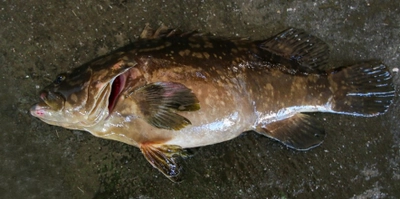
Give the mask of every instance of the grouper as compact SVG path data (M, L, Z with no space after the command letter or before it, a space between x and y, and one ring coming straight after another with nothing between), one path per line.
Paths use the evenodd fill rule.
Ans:
M391 74L387 66L378 61L367 61L348 66L336 66L329 62L329 46L322 40L299 29L289 28L268 39L254 41L246 38L225 38L197 32L184 32L163 26L154 31L147 25L137 41L85 64L71 71L57 75L54 81L38 93L41 100L30 109L30 113L46 123L70 129L86 131L97 137L119 141L139 148L151 165L156 168L172 181L180 181L182 167L179 163L181 158L186 156L187 149L219 143L233 139L246 131L253 131L278 141L292 149L299 150L308 150L321 144L325 137L324 126L308 112L324 112L366 117L373 117L385 113L391 104L395 93Z

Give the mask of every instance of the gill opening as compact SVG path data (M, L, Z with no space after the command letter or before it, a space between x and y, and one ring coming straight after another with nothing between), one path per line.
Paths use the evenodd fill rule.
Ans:
M124 89L125 85L126 78L124 74L120 74L122 75L117 76L112 83L111 90L108 101L108 107L109 113L111 113L115 107L117 100L119 96L123 89Z

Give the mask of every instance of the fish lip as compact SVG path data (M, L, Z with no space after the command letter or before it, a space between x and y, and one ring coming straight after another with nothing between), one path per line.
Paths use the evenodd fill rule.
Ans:
M49 92L50 91L43 90L41 91L40 92L39 96L42 101L45 102L47 101L47 96Z
M42 100L37 103L38 107L39 106L43 109L47 109L58 110L63 109L64 106L62 105L65 103L65 99L61 94L47 90L42 90L41 92L40 90L39 98ZM55 101L59 101L57 103L60 107L53 106Z
M42 108L47 108L47 109L51 107L48 100L48 96L50 92L46 90L41 90L43 91L40 91L39 97L41 101L34 106L34 107L38 106Z
M39 103L33 105L29 110L30 114L35 117L41 118L44 114L46 110L50 109L50 107L44 102L46 101L42 101L38 102Z
M109 93L108 102L109 102L108 105L109 115L112 113L123 90L125 89L127 80L128 72L129 71L127 71L123 73L114 78L114 79L111 83L111 92Z

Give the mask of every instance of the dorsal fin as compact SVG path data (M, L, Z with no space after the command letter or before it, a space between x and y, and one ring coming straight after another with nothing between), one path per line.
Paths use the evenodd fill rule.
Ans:
M329 56L329 48L327 44L318 38L301 30L290 28L261 43L259 47L270 53L265 53L262 58L266 61L270 62L283 70L292 74L324 73L327 68L327 64Z
M140 39L155 39L159 38L168 37L173 34L178 30L176 29L170 29L166 26L163 24L161 24L159 28L156 30L152 29L148 23L147 22L141 34L140 35Z
M179 29L175 29L169 28L163 24L157 29L156 30L152 29L148 23L147 23L139 37L144 40L149 39L156 39L174 37L187 37L198 36L196 37L205 36L211 36L211 34L206 34L198 32L197 30L185 32Z

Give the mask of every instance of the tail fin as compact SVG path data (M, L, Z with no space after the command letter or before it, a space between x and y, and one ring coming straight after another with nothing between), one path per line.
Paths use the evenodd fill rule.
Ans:
M362 63L345 68L342 69L330 75L331 88L333 92L333 97L331 101L331 109L335 112L357 116L371 117L385 113L389 107L393 100L395 93L391 74L385 65L374 62L370 63Z

